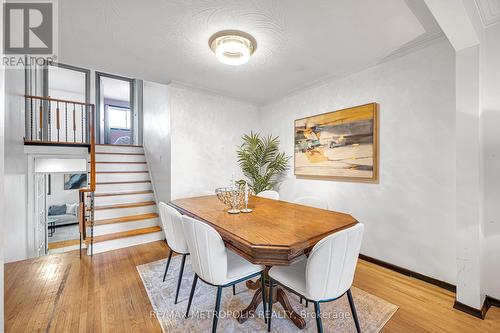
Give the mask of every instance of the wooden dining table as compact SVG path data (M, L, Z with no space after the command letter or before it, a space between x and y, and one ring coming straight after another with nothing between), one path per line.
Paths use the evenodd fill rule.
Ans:
M253 211L249 213L231 214L227 212L228 208L214 195L173 200L168 204L183 214L207 223L217 230L228 248L237 253L252 263L266 266L265 282L268 287L267 271L273 266L282 265L289 265L299 260L311 250L317 242L326 236L352 226L358 223L352 216L348 214L305 206L284 201L274 200L254 196L250 198L249 206ZM300 329L304 328L306 324L304 318L295 312L284 289L279 286L273 289L273 300L281 304L288 318ZM238 316L238 322L243 323L252 315L262 300L260 280L255 282L251 281L246 282L247 287L255 291L252 301L246 308L241 310Z

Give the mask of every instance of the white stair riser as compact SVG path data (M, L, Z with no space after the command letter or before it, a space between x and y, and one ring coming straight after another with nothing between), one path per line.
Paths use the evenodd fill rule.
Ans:
M145 162L145 156L143 155L124 155L104 154L96 154L96 162Z
M124 153L143 153L144 151L142 147L133 147L116 145L112 146L106 145L107 146L97 145L94 147L96 148L96 152L103 152Z
M107 234L120 232L150 227L157 226L159 222L157 218L145 220L127 222L110 224L102 225L98 225L94 227L94 236L104 235Z
M97 173L96 176L96 182L113 182L128 181L149 180L149 173Z
M101 163L96 163L96 170L97 172L102 171L148 171L148 169L147 164L131 164L107 163L99 164Z
M96 192L103 193L117 192L126 191L136 191L149 190L153 189L150 182L142 182L140 183L129 183L107 184L96 184Z
M164 239L163 231L141 235L123 238L107 241L96 243L94 245L93 252L95 254L126 247L147 243ZM89 245L87 252L90 256L90 247Z
M118 204L138 202L151 201L155 200L153 193L146 193L144 194L121 195L111 196L95 197L95 205L107 205Z
M148 205L150 206L145 206L125 208L120 208L100 210L95 210L94 217L95 220L107 219L112 218L123 217L131 215L137 215L151 213L156 213L155 205Z

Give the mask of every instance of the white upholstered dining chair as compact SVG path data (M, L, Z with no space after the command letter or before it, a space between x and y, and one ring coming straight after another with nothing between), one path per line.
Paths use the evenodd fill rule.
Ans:
M174 252L182 255L181 265L178 280L175 299L175 304L177 304L186 258L189 253L182 226L182 215L175 209L162 202L159 205L160 216L162 223L163 229L170 251L167 262L163 278L163 281L165 281L172 256Z
M264 266L252 264L238 255L226 249L224 242L218 232L212 227L207 224L187 216L183 216L183 229L191 256L191 262L192 268L195 273L185 316L188 317L198 279L200 279L210 285L217 287L216 301L212 329L212 333L216 332L222 293L222 288L235 285L235 284L260 275L261 283L263 294L263 304L264 312L266 312L266 305L264 288L264 278L263 274Z
M256 196L266 198L268 199L279 200L279 194L277 191L271 190L266 190L257 194Z
M328 203L325 201L319 198L311 196L305 196L295 199L294 203L317 208L322 209L328 209Z
M359 223L354 226L332 234L319 241L313 248L308 258L288 266L274 266L269 271L270 286L268 312L266 312L269 333L271 329L272 307L272 294L273 284L277 283L285 288L301 297L314 303L317 331L323 332L322 322L320 312L320 303L333 301L347 294L357 332L360 333L360 326L350 288L351 288L362 240L364 225Z

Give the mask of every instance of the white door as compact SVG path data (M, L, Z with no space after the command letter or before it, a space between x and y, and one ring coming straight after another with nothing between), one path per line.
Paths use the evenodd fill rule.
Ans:
M47 252L47 224L46 201L46 175L37 173L35 175L35 248L37 257L45 255Z

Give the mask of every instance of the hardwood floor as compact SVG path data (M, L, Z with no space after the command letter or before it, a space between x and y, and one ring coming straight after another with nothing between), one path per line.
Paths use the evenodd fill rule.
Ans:
M13 263L5 264L5 318L6 332L161 332L158 322L151 314L152 308L136 268L137 265L165 258L169 250L163 241L156 242L99 254L79 260L78 251ZM488 312L485 320L478 319L453 309L454 294L450 292L418 280L413 279L361 260L358 265L354 284L359 288L378 296L399 306L398 311L386 325L382 332L500 332L500 308L492 307Z

